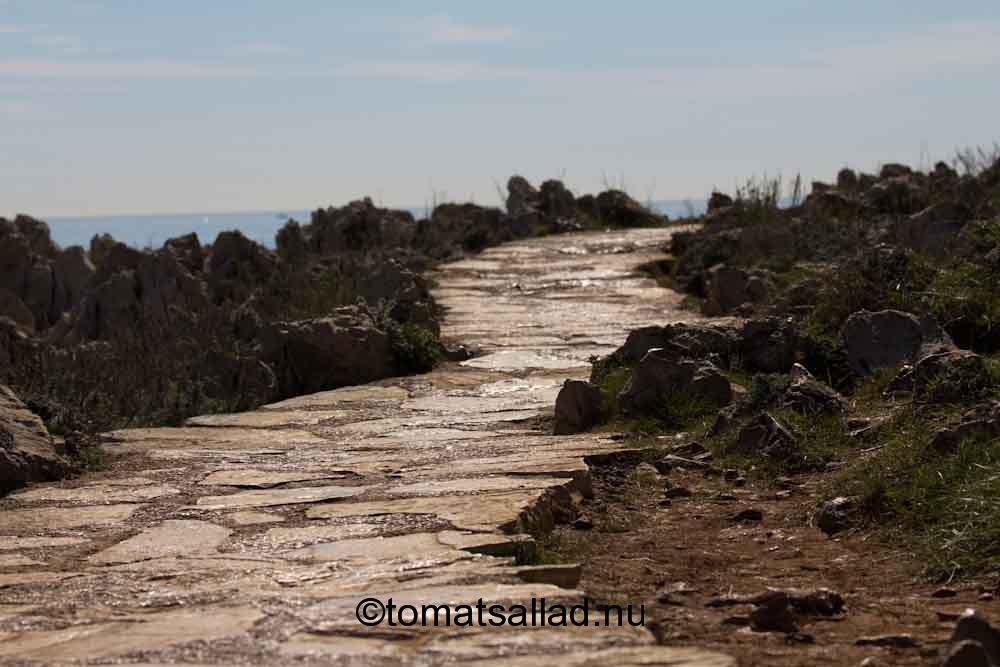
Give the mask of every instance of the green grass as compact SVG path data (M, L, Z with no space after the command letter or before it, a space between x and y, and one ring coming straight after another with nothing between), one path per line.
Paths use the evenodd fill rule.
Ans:
M941 453L930 448L932 433L941 420L941 412L922 413L914 409L903 411L882 436L882 448L840 475L831 490L831 494L859 496L863 520L871 527L879 528L886 537L914 551L927 565L927 574L936 580L994 571L1000 568L1000 441L962 443L955 453Z
M558 550L558 536L554 533L548 533L535 539L515 541L514 552L515 564L519 566L527 566L553 564L558 564L564 562Z

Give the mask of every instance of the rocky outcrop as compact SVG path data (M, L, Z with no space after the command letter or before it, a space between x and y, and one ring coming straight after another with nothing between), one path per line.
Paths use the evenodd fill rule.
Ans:
M884 368L892 368L937 352L952 350L954 345L945 333L933 323L902 311L887 310L877 312L861 311L849 316L844 328L844 341L850 365L854 372L863 376Z
M618 398L620 407L626 412L634 414L653 412L661 408L668 397L677 396L687 400L702 402L710 406L721 407L730 403L734 397L731 384L724 374L712 362L679 357L667 350L651 349L640 361Z
M31 412L7 386L0 384L0 496L32 482L55 480L67 474L69 467L66 461L57 454L53 442L40 418Z
M769 290L767 282L762 276L736 268L720 265L709 270L706 299L702 307L703 314L710 316L717 316L749 308L754 304L764 302L767 298Z
M768 413L762 413L740 430L733 446L735 452L744 456L755 455L774 458L785 458L793 451L797 444L797 440L790 430Z
M974 610L968 610L959 618L950 640L950 647L943 667L1000 667L1000 631Z
M320 255L330 255L347 251L362 251L377 248L399 248L411 246L416 230L416 224L412 214L406 211L392 210L375 206L370 198L364 198L340 208L317 209L312 215L310 224L301 229L312 251Z
M18 216L13 222L0 218L0 289L8 292L0 306L0 314L11 317L28 329L42 331L59 321L63 313L75 305L94 274L94 268L82 248L74 247L62 250L50 240L48 225L27 216ZM24 310L17 302L26 307L31 316L30 323Z
M602 396L600 390L595 386L587 382L566 379L556 399L554 414L554 435L567 435L587 431L600 421L602 407Z
M261 334L262 359L273 367L277 379L279 396L285 397L331 389L347 385L360 384L391 375L393 364L392 350L388 334L376 328L370 317L363 311L355 307L339 308L331 317L269 325Z
M811 343L806 335L789 319L772 317L747 321L739 332L738 354L744 367L750 372L763 373L787 373L809 350Z
M965 224L973 218L973 212L964 204L957 202L943 202L931 206L896 223L893 229L896 241L902 245L916 251L936 256L944 256L951 248L959 236Z
M963 442L986 442L1000 437L1000 401L987 401L976 406L966 412L954 423L939 430L934 434L931 444L933 450L943 454L956 452Z
M783 399L784 405L804 414L841 414L847 411L847 401L836 391L827 385L819 381L803 366L795 363L790 374L790 382Z

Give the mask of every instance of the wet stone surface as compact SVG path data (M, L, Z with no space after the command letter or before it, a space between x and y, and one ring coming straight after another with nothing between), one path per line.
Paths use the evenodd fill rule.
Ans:
M588 356L613 351L631 328L680 318L679 297L633 272L633 267L658 257L668 229L553 237L513 243L438 269L436 297L447 310L443 336L482 353L465 364L448 364L431 373L295 398L248 413L199 417L180 428L134 429L107 434L108 469L78 479L35 487L0 500L0 664L438 664L442 663L515 664L729 666L732 659L699 649L657 646L650 632L641 628L367 628L354 617L357 602L366 597L413 604L528 603L533 596L575 603L584 594L572 588L581 572L573 566L529 568L515 566L512 555L526 535L591 492L584 456L616 450L622 445L596 433L556 438L540 430L564 379L586 377Z

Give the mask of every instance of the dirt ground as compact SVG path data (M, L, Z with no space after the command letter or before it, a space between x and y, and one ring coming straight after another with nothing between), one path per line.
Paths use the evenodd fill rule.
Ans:
M859 532L829 538L809 522L821 476L795 478L792 489L779 489L763 483L746 485L698 471L674 470L639 484L632 465L594 467L595 495L583 508L594 527L562 526L552 537L553 548L563 558L585 564L580 587L597 603L645 605L646 624L663 644L714 649L737 657L741 666L842 665L940 665L957 615L972 607L994 622L1000 619L996 582L929 582L921 574L921 564L910 554L899 552L869 533ZM845 598L845 611L836 617L798 616L798 633L753 632L748 625L749 603L717 607L707 604L715 597L762 593L769 588L807 590L830 588ZM909 634L915 645L906 649L857 645L859 639ZM761 511L761 520L735 520L736 514L749 509ZM665 487L690 491L672 491L673 498L666 499Z

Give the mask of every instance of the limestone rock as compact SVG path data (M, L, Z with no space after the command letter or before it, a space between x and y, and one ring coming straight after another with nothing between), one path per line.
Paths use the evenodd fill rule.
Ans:
M566 379L556 399L554 435L566 435L586 431L596 425L600 419L602 406L602 396L600 390L588 382Z
M844 328L844 338L851 369L860 375L867 375L878 369L895 367L933 353L954 349L954 345L946 334L932 322L920 320L912 314L893 310L875 312L859 311L849 317Z
M56 453L52 440L40 418L31 412L8 387L0 384L0 494L4 494L30 483L57 479L68 473L68 464Z
M680 395L690 399L702 401L712 406L721 407L730 403L733 399L732 387L725 375L711 362L680 358L662 349L652 349L642 358L619 397L620 404L625 411L640 413L657 409L669 395Z

